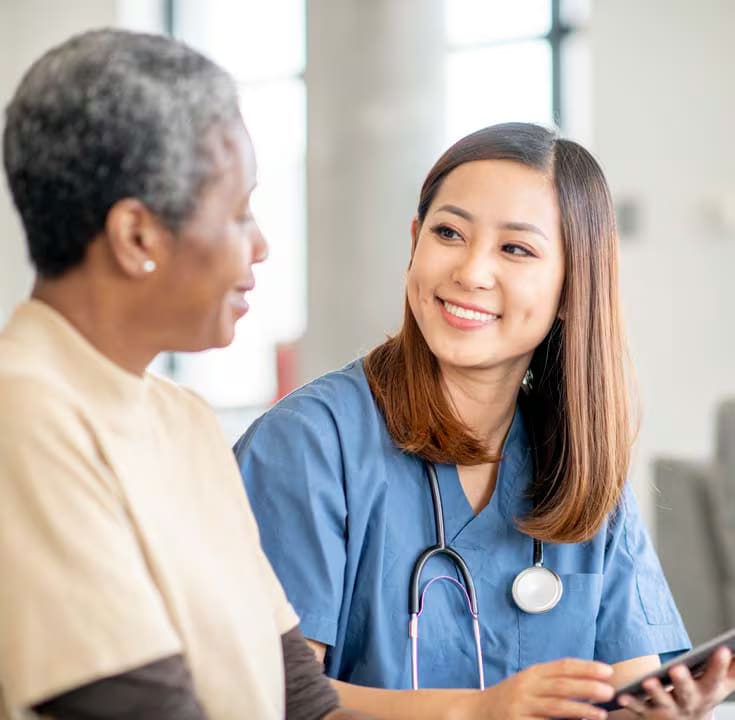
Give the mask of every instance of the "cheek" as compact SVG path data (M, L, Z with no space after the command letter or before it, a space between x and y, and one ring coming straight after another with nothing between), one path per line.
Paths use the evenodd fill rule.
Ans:
M435 268L440 266L441 262L437 257L432 260L431 253L425 252L423 244L419 243L412 260L411 265L407 273L407 286L409 293L414 295L419 299L424 302L431 298L438 281Z
M561 292L563 275L558 272L544 274L534 279L527 278L525 282L516 284L515 293L518 307L523 308L523 318L537 326L550 326L557 314Z

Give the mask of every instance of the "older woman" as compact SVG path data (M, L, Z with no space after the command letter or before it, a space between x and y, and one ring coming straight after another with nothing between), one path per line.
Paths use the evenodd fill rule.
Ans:
M27 73L8 108L4 140L4 165L37 274L31 300L20 306L0 336L0 717L16 717L29 709L58 718L228 719L338 716L337 701L297 627L297 619L260 548L256 526L242 489L235 461L213 415L199 398L145 371L159 351L193 351L228 345L254 285L252 266L266 258L268 248L251 214L250 197L257 179L253 149L239 113L234 81L216 65L181 44L159 37L100 30L74 38L44 55Z

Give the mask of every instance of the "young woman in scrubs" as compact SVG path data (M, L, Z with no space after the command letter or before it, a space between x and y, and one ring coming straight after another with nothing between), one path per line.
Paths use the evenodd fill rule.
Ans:
M366 356L297 390L258 420L238 442L236 452L266 552L301 619L301 624L346 705L385 717L602 718L606 713L588 703L612 698L613 688L657 667L662 659L687 649L690 644L626 480L632 439L622 323L618 304L616 231L611 197L600 167L585 149L533 124L507 124L486 128L459 141L440 158L425 180L411 229L411 257L406 279L405 318L400 332ZM436 465L448 544L464 557L476 586L486 691L478 691L478 670L472 624L455 565L443 556L430 559L422 574L423 607L418 644L418 677L423 690L413 691L407 605L409 583L416 558L437 539L425 461ZM654 701L645 707L630 698L620 717L701 718L735 686L730 654L724 649L697 682L682 667L672 695L653 684ZM564 592L556 606L544 613L523 612L510 591L517 573L532 564L534 539L543 543L545 566L559 574Z

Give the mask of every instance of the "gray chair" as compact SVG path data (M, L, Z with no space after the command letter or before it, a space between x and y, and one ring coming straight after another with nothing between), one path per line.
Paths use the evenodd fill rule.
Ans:
M655 516L658 551L666 576L694 643L701 642L735 625L735 401L726 401L718 407L715 456L711 463L699 463L678 459L659 459L654 464L655 484L660 494L657 498Z

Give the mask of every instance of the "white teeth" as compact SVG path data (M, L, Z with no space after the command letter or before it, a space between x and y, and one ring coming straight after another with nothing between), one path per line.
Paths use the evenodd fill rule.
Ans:
M455 305L444 300L443 302L445 309L451 314L464 319L486 322L497 318L498 316L491 314L468 309Z

